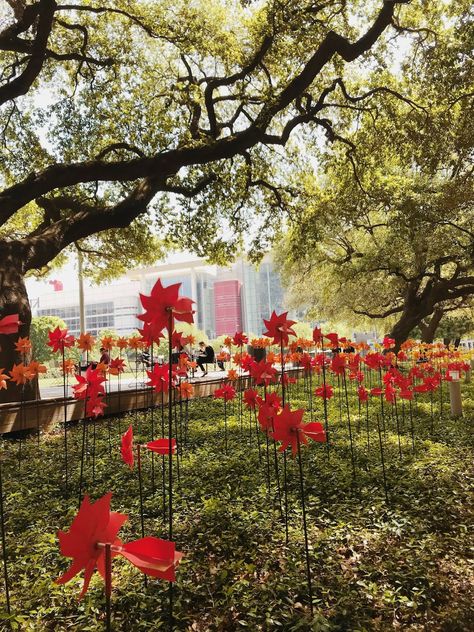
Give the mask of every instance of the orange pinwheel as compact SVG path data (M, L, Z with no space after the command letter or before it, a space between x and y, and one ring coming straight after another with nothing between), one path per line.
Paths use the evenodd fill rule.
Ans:
M100 341L100 347L110 351L115 345L115 342L113 336L103 336Z
M76 346L84 352L88 352L92 351L95 343L95 338L89 333L81 333L76 341Z
M142 339L137 336L133 336L128 339L128 344L129 348L137 350L141 348L142 346Z
M194 388L191 383L185 382L181 382L179 385L179 391L182 398L187 399L191 398L193 396L194 392Z
M76 370L76 368L74 360L70 359L65 359L63 364L62 362L61 370L63 374L70 375L74 375Z
M14 383L18 385L22 385L26 384L30 380L31 380L33 376L28 365L26 366L22 363L17 364L19 365L14 364L10 372L11 379Z
M121 358L117 358L111 359L111 360L108 367L109 373L112 375L119 375L119 374L124 372L125 368L125 361Z
M28 337L19 337L17 342L15 342L15 350L20 353L23 354L28 354L31 350L32 346L31 342Z
M31 361L28 367L33 379L41 374L46 374L47 372L47 367L44 365L36 361Z
M237 371L233 369L229 369L227 373L226 379L229 381L235 381L238 379L238 375Z
M0 390L2 389L6 389L7 387L7 380L9 380L11 379L7 374L3 373L4 369L0 369Z
M121 351L128 347L128 339L124 337L118 337L116 341L116 345Z

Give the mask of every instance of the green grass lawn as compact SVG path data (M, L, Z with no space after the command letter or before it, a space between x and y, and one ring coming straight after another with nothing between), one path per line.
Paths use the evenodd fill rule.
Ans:
M413 453L408 414L399 407L402 455L400 459L395 417L387 416L384 445L389 501L385 501L376 418L377 403L371 402L368 447L365 417L360 418L353 394L350 398L357 475L353 479L345 409L339 409L337 396L330 402L330 458L323 444L311 444L302 450L308 516L315 616L309 614L297 462L288 458L289 542L285 544L285 527L278 508L277 486L272 462L270 495L267 490L264 453L260 463L255 431L250 440L248 412L241 432L237 408L229 417L229 456L223 453L223 400L195 400L189 406L189 436L180 440L182 451L175 488L175 543L184 554L175 588L176 629L189 631L276 630L401 630L462 631L474 629L473 498L473 457L474 387L463 386L465 418L451 421L446 397L441 417L437 398L431 415L429 396L422 396L414 406L415 449ZM19 442L3 442L3 475L13 615L7 622L4 591L0 591L0 607L4 611L2 629L99 631L104 625L104 586L96 573L84 601L76 601L83 580L79 577L62 587L53 582L70 564L59 554L56 530L68 530L76 511L82 427L69 428L70 494L65 493L63 474L63 433L42 438L39 448L34 437L23 442L21 466L18 461ZM145 441L151 438L151 414L97 421L95 455L93 459L93 425L88 426L86 489L94 500L113 490L112 510L129 513L129 521L119 533L124 541L140 537L138 478L136 470L131 471L120 461L120 435L132 421L135 433ZM113 563L113 630L167 630L167 584L151 579L145 589L143 574L119 557ZM156 493L152 492L151 455L144 455L145 534L166 537L167 527L162 518L161 457L154 459ZM291 395L292 408L304 405L302 383ZM321 401L315 403L315 419L321 420ZM160 410L154 412L155 430L161 425Z

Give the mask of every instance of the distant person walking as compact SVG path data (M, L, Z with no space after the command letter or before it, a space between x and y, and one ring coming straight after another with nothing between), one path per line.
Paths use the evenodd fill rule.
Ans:
M100 358L99 363L104 364L108 366L110 362L110 355L108 351L108 350L101 346L100 350L101 354Z
M214 362L215 356L214 348L210 345L206 345L202 340L199 344L199 349L197 357L197 364L202 371L202 377L206 376L208 372L204 365Z

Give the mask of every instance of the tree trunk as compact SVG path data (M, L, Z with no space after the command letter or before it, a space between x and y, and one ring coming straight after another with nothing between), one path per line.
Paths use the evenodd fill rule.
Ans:
M421 338L422 342L428 343L432 343L434 339L436 331L444 314L443 309L437 307L434 311L428 324L426 324L421 320L419 326L422 334Z
M22 355L15 350L15 343L19 337L29 337L31 318L31 311L23 276L21 272L21 264L9 255L3 259L3 264L0 268L0 318L13 314L18 314L21 322L18 334L0 334L0 368L6 371L10 371L14 365L23 361ZM35 398L35 385L30 382L23 386L17 386L9 380L7 389L0 389L0 403L33 399ZM26 357L26 361L30 362L30 357Z
M415 327L419 326L423 318L424 318L432 312L425 310L419 305L412 305L406 306L399 319L392 328L389 337L395 339L395 346L394 351L399 352L402 343L407 340L410 334Z

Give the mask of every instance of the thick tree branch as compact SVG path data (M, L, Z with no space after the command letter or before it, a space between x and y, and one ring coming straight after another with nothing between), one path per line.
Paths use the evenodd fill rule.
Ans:
M41 70L45 59L48 39L51 31L56 5L55 0L39 0L39 16L36 35L32 49L32 55L27 65L22 73L16 78L9 83L0 86L0 105L21 95L26 94Z
M183 167L208 163L227 158L240 154L259 143L268 141L265 132L276 114L282 111L293 101L307 90L323 67L338 53L345 61L352 61L369 49L389 24L396 4L403 4L406 0L396 0L392 2L385 2L374 23L360 39L353 43L331 30L301 72L292 79L276 98L262 108L254 121L247 128L236 134L211 142L207 139L192 147L182 147L162 152L155 156L110 162L102 160L94 160L78 163L53 165L38 173L33 173L21 182L4 190L0 195L0 222L4 222L28 202L53 190L94 181L133 181L142 178L151 179L159 176L162 182L174 175ZM286 127L282 136L282 143L286 142L292 129L297 125L311 119L312 114L296 117L295 123ZM237 81L237 73L225 79L221 78L216 81ZM270 44L266 41L259 50L263 50ZM75 7L75 5L63 5L62 9ZM259 63L254 57L253 63Z

